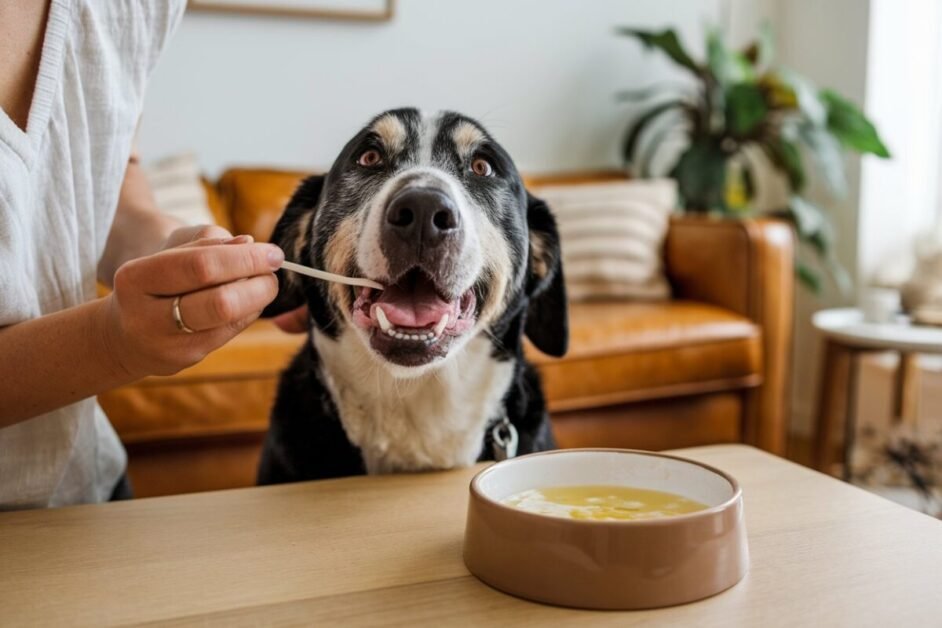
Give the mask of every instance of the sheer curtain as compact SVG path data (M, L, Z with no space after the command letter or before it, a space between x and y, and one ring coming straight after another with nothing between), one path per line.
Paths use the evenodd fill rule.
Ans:
M861 287L873 283L892 285L905 280L911 273L918 242L920 251L935 246L942 252L942 4L936 0L870 0L870 27L867 64L866 111L877 125L892 154L889 162L865 157L862 166L858 243L858 273Z

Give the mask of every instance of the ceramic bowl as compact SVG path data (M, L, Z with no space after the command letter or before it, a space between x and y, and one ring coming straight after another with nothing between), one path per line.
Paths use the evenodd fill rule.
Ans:
M533 454L501 462L482 471L472 480L464 546L464 559L468 569L482 581L501 591L534 601L580 608L629 610L681 604L714 595L736 584L746 573L749 561L741 491L735 479L720 470L680 457L641 451L606 449L572 449ZM499 503L503 499L527 489L592 484L629 486L674 493L706 504L709 508L695 513L639 521L597 521L562 518L528 512Z

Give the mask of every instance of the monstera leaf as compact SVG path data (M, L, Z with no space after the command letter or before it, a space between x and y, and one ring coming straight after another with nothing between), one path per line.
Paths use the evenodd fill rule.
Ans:
M827 128L845 147L861 153L870 153L885 158L890 157L890 153L880 138L874 126L852 103L830 90L824 89L821 93L821 98L827 108Z
M726 208L725 198L727 167L727 157L716 143L708 139L702 139L694 142L681 156L671 173L678 183L678 190L686 207L703 211L713 208Z
M718 32L713 30L708 34L707 45L707 64L711 75L722 85L755 81L755 73L754 68L744 55L738 52L731 50L724 45Z
M744 83L737 83L726 90L725 105L725 112L727 129L730 134L738 138L748 137L767 116L768 110L762 90L756 84Z
M685 100L679 99L673 99L653 106L644 112L633 122L626 135L623 145L623 155L625 160L630 163L634 161L636 156L637 147L643 132L659 117L672 111L686 110L689 105Z
M805 187L805 174L798 146L782 137L770 137L759 144L774 167L787 176L791 190L799 192Z
M700 74L700 68L685 50L675 32L671 29L658 32L648 31L630 28L618 28L617 32L637 39L648 48L662 51L677 64L688 69L696 74Z

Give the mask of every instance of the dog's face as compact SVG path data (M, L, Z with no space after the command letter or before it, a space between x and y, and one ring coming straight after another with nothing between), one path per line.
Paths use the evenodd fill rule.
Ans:
M454 355L473 335L507 326L508 318L550 295L549 311L537 312L534 319L549 335L526 329L539 348L555 355L565 350L565 308L558 241L554 220L544 204L529 196L509 155L476 121L452 112L424 115L415 109L401 109L380 114L349 141L326 176L307 179L288 206L272 238L291 259L335 273L372 279L385 286L384 290L320 284L281 272L279 298L266 312L270 315L300 304L306 295L315 324L326 334L356 333L376 357L405 377Z

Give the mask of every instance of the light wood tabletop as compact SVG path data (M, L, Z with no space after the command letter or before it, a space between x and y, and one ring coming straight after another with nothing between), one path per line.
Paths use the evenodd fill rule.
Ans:
M0 625L103 625L150 622L214 625L492 625L543 624L547 625L846 626L882 625L915 626L942 625L942 523L807 469L745 446L730 445L683 450L680 454L727 470L742 483L752 562L751 572L737 586L713 598L674 608L625 613L580 611L528 603L488 588L466 572L461 555L468 486L475 469L428 474L368 477L148 499L102 505L0 514Z

